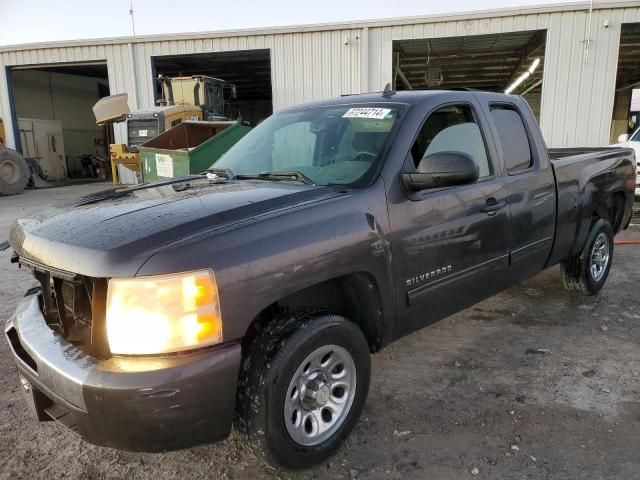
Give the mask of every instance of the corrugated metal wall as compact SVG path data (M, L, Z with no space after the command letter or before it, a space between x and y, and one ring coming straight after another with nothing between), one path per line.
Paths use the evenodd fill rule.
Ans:
M136 85L135 78L131 73L133 64L131 60L131 44L114 44L107 45L73 46L67 47L32 49L27 50L2 52L0 56L0 114L8 125L7 132L7 144L11 146L15 145L10 121L11 115L9 94L6 71L8 67L49 64L106 62L111 92L128 92L132 109L136 104ZM124 138L126 132L123 125L115 129L117 138Z
M151 76L151 58L155 56L262 49L269 49L271 53L273 100L275 110L291 105L316 99L360 92L360 60L361 54L360 29L353 30L331 30L318 32L290 33L267 35L241 36L148 42L134 44L133 48L136 61L136 75L139 79L141 107L149 107L153 101L153 82Z
M627 8L595 9L592 16L588 58L585 62L588 11L546 7L543 13L525 9L522 14L493 13L491 17L476 14L416 23L405 21L366 24L318 29L305 28L269 33L236 33L226 36L216 34L173 37L128 43L113 41L100 45L43 47L0 52L0 113L8 124L10 117L6 67L57 63L107 61L111 93L128 92L131 108L145 108L153 105L152 60L153 56L259 49L269 49L271 53L273 101L275 110L302 102L353 93L382 90L392 77L392 46L394 40L472 35L539 29L547 29L547 40L540 124L550 146L593 146L607 144L613 106L615 79L621 22L640 22L640 7ZM123 142L125 133L122 127L116 130L116 139ZM8 145L14 145L10 127L7 133ZM609 21L609 28L602 27L605 19Z
M640 8L619 8L615 9L594 10L591 17L591 28L588 55L585 60L587 30L589 15L588 10L508 16L497 18L480 18L443 22L369 28L369 62L368 87L372 90L380 90L392 77L392 43L398 40L486 34L543 29L547 31L540 123L547 143L552 147L573 146L600 146L608 143L612 116L621 23L640 22ZM605 19L610 23L608 29L603 26Z

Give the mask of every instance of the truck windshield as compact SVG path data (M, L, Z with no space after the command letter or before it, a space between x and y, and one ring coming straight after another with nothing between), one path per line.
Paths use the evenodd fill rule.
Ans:
M396 126L402 105L377 104L316 107L285 111L272 115L243 138L211 167L218 169L228 169L236 175L256 175L281 172L297 172L317 185L341 184L355 186L369 183L377 171ZM278 178L265 176L265 180Z
M635 131L635 132L630 139L630 141L636 142L640 142L640 129L639 129Z

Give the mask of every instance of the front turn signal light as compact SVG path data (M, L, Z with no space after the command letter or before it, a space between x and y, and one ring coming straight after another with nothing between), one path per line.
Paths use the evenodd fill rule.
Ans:
M161 354L184 351L220 343L222 339L222 323L217 286L213 272L208 269L177 274L132 278L114 278L109 281L107 293L106 331L110 349L113 354L134 355Z

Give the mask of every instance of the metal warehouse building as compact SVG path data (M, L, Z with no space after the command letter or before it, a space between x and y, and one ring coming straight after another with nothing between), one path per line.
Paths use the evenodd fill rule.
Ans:
M212 75L237 85L237 108L243 118L255 123L277 109L303 102L335 96L382 90L390 81L397 89L467 87L503 91L509 87L529 100L550 146L605 146L620 133L627 133L631 90L640 83L640 3L636 1L605 2L569 4L365 22L251 30L106 39L0 47L0 114L7 126L7 144L22 149L28 141L24 118L61 121L67 153L79 154L85 151L105 153L110 141L125 142L126 131L121 125L111 132L96 126L90 108L97 99L108 94L128 93L131 110L153 106L159 94L156 75Z

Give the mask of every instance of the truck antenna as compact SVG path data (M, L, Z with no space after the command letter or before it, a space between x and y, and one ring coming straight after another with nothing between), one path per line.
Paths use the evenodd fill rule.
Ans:
M383 97L387 98L393 96L396 92L392 87L391 83L387 83L384 89L383 93Z

